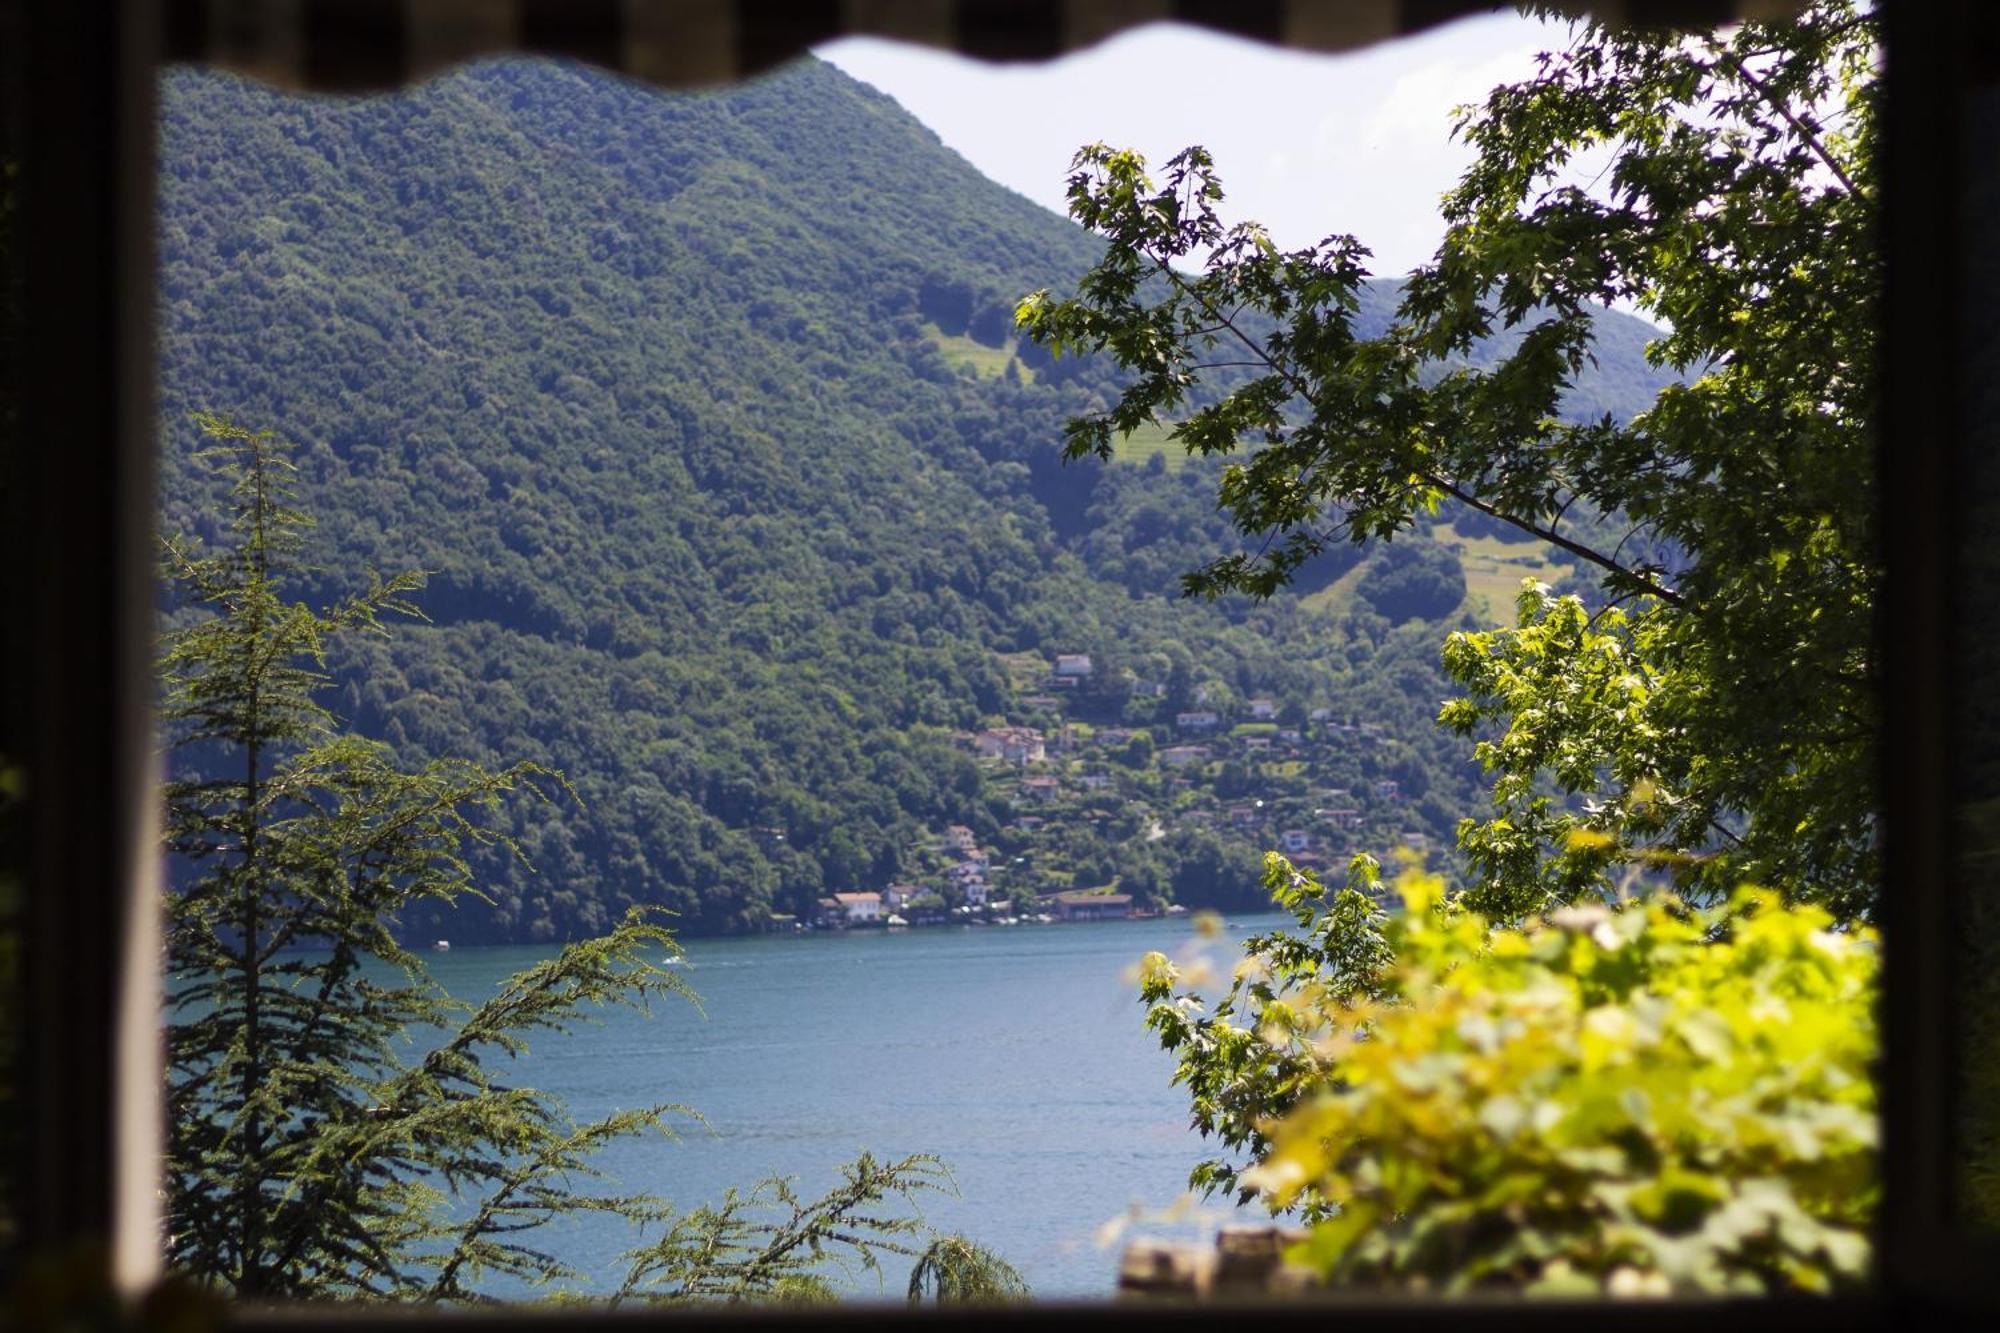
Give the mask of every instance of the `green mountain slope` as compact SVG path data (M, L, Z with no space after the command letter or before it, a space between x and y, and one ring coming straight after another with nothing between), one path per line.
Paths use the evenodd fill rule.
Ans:
M1201 803L1267 795L1307 807L1314 791L1399 782L1397 804L1366 813L1369 831L1417 830L1440 840L1477 790L1463 752L1428 725L1442 694L1435 622L1386 620L1365 598L1201 607L1175 599L1173 575L1227 546L1207 464L1060 465L1060 422L1106 396L1110 369L1023 354L1006 330L1013 300L1085 269L1093 243L1064 220L985 180L891 101L816 61L718 96L668 97L579 67L512 61L466 69L394 99L291 99L227 78L179 72L163 81L160 209L163 523L215 537L214 486L192 464L191 409L221 410L298 442L305 499L321 521L307 598L349 587L366 568L431 570L419 624L336 663L341 713L405 754L537 759L567 771L583 804L507 811L534 868L493 861L494 904L409 928L467 939L552 939L600 928L631 902L667 903L691 931L742 929L836 891L929 874L926 843L951 822L1018 852L1042 885L1128 876L1130 888L1227 899L1251 893L1258 830L1230 832ZM1153 724L1163 746L1202 686L1214 697L1272 696L1298 715L1323 707L1388 739L1308 746L1291 773L1224 756L1182 781L1134 755L1097 813L1064 805L1060 836L1007 829L1026 806L1014 774L978 762L952 734L1004 722ZM1622 326L1602 378L1579 393L1607 410L1628 411L1650 379ZM1021 664L1063 651L1094 655L1091 687L1050 706ZM1351 554L1307 581L1310 594L1349 570ZM1062 763L1099 763L1080 742ZM1127 675L1167 689L1133 695Z

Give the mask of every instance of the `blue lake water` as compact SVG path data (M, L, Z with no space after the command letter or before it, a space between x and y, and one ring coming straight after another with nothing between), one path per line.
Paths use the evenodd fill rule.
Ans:
M1109 1298L1118 1252L1099 1243L1100 1228L1136 1205L1157 1210L1175 1203L1204 1145L1188 1127L1185 1094L1169 1085L1173 1061L1143 1025L1131 968L1148 949L1188 956L1204 946L1226 974L1236 939L1279 923L1276 917L1233 919L1224 939L1201 941L1187 919L923 930L689 941L685 971L706 1012L669 1000L646 1016L613 1010L600 1025L540 1041L508 1079L561 1094L578 1120L668 1100L699 1109L709 1126L688 1123L679 1143L624 1141L599 1158L621 1187L653 1191L689 1208L773 1174L795 1176L806 1191L834 1184L839 1165L865 1150L881 1157L933 1152L949 1164L962 1195L925 1201L928 1220L994 1248L1024 1273L1039 1299ZM502 978L546 955L539 948L461 949L428 957L438 980L463 1000L482 1000ZM616 1282L618 1254L635 1242L626 1224L593 1219L568 1226L551 1247L602 1283ZM858 1299L900 1299L907 1267L859 1280ZM1211 1227L1212 1220L1146 1227L1153 1234Z

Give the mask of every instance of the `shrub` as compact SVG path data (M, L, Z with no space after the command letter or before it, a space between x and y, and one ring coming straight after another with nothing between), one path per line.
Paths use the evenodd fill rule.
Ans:
M1440 881L1411 872L1402 881L1406 910L1380 927L1394 959L1373 996L1308 984L1260 1006L1259 1039L1318 1062L1318 1087L1260 1127L1269 1149L1239 1178L1275 1206L1299 1208L1312 1227L1292 1256L1328 1281L1447 1291L1501 1285L1551 1293L1659 1294L1836 1290L1863 1282L1870 1252L1865 1232L1877 1198L1874 1060L1877 946L1870 930L1836 931L1826 911L1744 888L1723 907L1699 912L1666 895L1622 908L1569 907L1523 930L1499 930L1442 900Z

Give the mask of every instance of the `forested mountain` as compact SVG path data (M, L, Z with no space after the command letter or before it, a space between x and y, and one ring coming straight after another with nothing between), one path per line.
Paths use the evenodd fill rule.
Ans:
M1267 800L1303 822L1327 800L1364 807L1321 841L1330 854L1410 831L1438 842L1480 797L1463 745L1430 724L1448 688L1436 664L1441 621L1500 612L1500 591L1536 562L1468 523L1415 538L1364 566L1342 551L1278 602L1205 605L1179 600L1175 577L1235 540L1214 509L1213 472L1140 438L1113 464L1060 464L1064 418L1111 400L1109 365L1051 361L1010 337L1011 307L1028 289L1074 282L1095 247L1075 226L983 178L887 98L816 61L720 94L671 97L576 66L510 61L472 67L395 98L299 100L214 74L175 73L163 80L160 207L163 525L213 539L221 508L188 414L207 408L296 441L305 505L319 518L308 599L336 596L373 570L428 569L427 616L333 663L339 712L407 758L535 759L566 772L581 802L517 802L505 812L533 869L496 855L485 868L495 902L408 927L468 940L565 938L601 929L634 901L671 905L691 932L750 928L832 891L924 878L936 831L961 823L1050 882L1226 901L1251 895L1261 825L1224 818L1213 802ZM1270 699L1300 740L1288 761L1214 754L1171 774L1151 754L1176 742L1176 714ZM969 753L962 733L1013 722L1060 740L1064 722L1084 724L1047 761L1055 776L1117 773L1025 822L1022 774ZM1629 413L1664 380L1643 363L1644 325L1609 315L1575 411ZM1091 655L1090 679L1053 699L1043 678L1057 653ZM1089 725L1135 736L1097 758Z

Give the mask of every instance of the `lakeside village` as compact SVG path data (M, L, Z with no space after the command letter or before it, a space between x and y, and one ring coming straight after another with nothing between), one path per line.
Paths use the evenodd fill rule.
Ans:
M1174 914L1217 901L1199 876L1225 877L1254 899L1264 851L1277 849L1298 865L1338 880L1354 851L1405 848L1425 854L1432 839L1413 823L1434 823L1408 799L1404 780L1386 774L1409 767L1383 722L1269 697L1234 698L1220 683L1181 692L1188 707L1168 712L1169 689L1124 671L1116 682L1102 681L1089 653L1063 653L1050 659L1020 653L1008 661L1017 678L1017 720L951 738L979 760L986 785L1012 817L982 836L964 823L935 830L918 846L900 881L823 896L809 917L772 913L770 931L799 931L1098 921ZM1094 725L1077 715L1102 714L1108 699L1121 700L1120 721L1157 713L1151 725ZM1131 855L1155 844L1170 857Z

